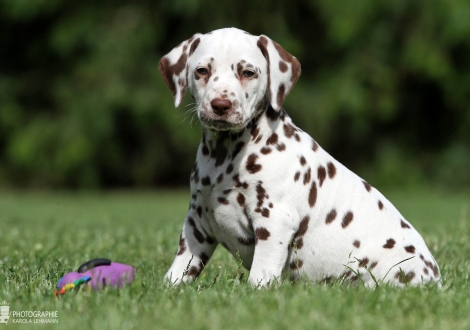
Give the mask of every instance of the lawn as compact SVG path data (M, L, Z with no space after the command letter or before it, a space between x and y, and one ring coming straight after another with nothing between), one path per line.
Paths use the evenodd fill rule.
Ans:
M383 286L375 290L367 289L359 285L288 283L261 290L251 289L246 282L248 274L225 250L219 248L199 279L193 284L170 288L163 285L162 278L169 266L177 249L179 235L189 200L189 191L79 193L63 192L0 192L0 306L4 300L9 303L10 311L58 311L58 324L13 324L11 317L7 326L13 328L98 329L389 329L470 329L470 287L469 283L470 261L470 193L452 193L431 189L404 191L390 189L384 193L422 234L440 266L443 277L443 287L428 286L399 289ZM135 281L123 290L107 289L101 292L70 292L58 299L52 295L58 280L64 273L75 270L81 263L96 257L105 257L135 266L138 271Z

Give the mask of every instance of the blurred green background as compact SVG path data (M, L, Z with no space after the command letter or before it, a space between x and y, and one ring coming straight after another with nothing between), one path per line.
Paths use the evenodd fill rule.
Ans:
M242 0L159 0L110 1L32 0L0 0L0 187L45 188L83 188L162 187L187 185L201 133L200 124L187 118L187 105L174 110L172 97L158 71L158 60L180 42L198 32L205 33L218 28L234 26L256 34L267 34L299 59L302 65L302 76L284 105L297 124L311 135L336 158L375 185L386 184L410 185L431 183L458 189L470 187L470 0L347 0L292 0L288 1Z

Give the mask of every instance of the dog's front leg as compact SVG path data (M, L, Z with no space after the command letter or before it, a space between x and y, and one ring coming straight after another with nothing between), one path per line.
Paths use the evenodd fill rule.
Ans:
M198 277L211 257L217 245L215 241L205 233L200 223L196 214L194 214L193 210L190 210L187 215L186 219L184 223L179 243L179 248L171 267L165 275L164 279L176 285L182 282L190 282Z
M254 220L255 242L255 248L253 260L248 280L253 286L258 287L267 285L276 281L281 281L282 272L287 260L289 246L295 231L292 225L292 222L288 214L284 214L284 216L280 216L273 220L273 216L269 219L262 219L259 221Z

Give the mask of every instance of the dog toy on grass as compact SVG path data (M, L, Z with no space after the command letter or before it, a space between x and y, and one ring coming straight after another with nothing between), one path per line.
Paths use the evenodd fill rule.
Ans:
M105 258L98 258L89 261L81 265L76 272L71 272L64 275L59 281L57 285L57 289L54 293L56 297L64 294L69 290L79 287L83 284L87 285L89 290L99 290L106 286L122 288L121 287L132 282L136 270L131 266L114 262Z

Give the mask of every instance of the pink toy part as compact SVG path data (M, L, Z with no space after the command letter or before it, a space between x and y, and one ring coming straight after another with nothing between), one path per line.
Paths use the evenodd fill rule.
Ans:
M129 265L113 262L108 259L101 258L91 260L80 266L78 272L72 272L68 273L61 278L58 283L55 295L64 294L66 291L79 286L84 283L86 283L90 290L99 290L104 287L108 286L121 288L126 284L130 284L133 280L136 269Z

